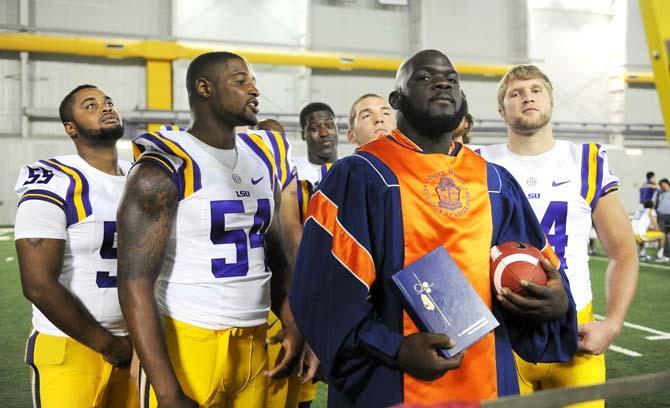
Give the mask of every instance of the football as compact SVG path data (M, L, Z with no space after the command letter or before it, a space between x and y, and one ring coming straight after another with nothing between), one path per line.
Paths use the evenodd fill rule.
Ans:
M529 244L517 241L510 241L492 247L490 251L490 271L492 284L496 293L502 294L502 288L505 287L514 292L523 295L525 291L521 283L521 279L541 285L545 285L547 280L547 276L540 262L544 258L541 252L536 248Z

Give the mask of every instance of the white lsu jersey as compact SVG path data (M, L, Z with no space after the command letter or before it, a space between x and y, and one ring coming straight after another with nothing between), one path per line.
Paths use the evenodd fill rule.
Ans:
M162 313L177 320L203 328L220 329L231 327L253 327L266 322L270 306L270 271L265 262L264 237L272 221L274 209L274 192L280 188L275 163L270 149L257 134L238 134L236 142L237 159L225 163L212 156L193 135L185 131L162 130L137 137L134 142L138 162L150 162L164 169L179 189L179 202L162 270L156 285L156 297Z
M590 276L588 265L588 246L589 236L592 226L592 213L600 197L618 189L619 181L610 171L606 153L603 147L595 143L579 145L566 141L556 140L553 148L545 153L533 156L523 156L511 152L505 144L482 147L479 152L486 160L503 166L515 177L523 189L555 252L569 280L571 289L578 311L588 305L592 299Z
M59 282L77 298L97 321L114 335L127 335L127 330L119 304L116 283L117 260L116 237L116 211L127 177L109 175L94 168L78 155L68 155L39 161L21 169L15 189L20 198L17 220L32 214L22 214L22 210L34 212L34 219L39 219L40 207L46 212L52 211L53 204L64 212L64 218L50 225L61 223L62 236L52 236L48 228L40 226L39 222L17 222L16 239L27 238L65 238L63 261ZM33 326L37 331L54 336L67 336L53 324L33 305ZM121 170L125 175L131 166L129 162L119 162Z
M308 181L313 189L316 190L319 184L333 165L333 163L325 163L320 165L309 162L308 157L299 157L295 159L297 170L297 176L299 180Z

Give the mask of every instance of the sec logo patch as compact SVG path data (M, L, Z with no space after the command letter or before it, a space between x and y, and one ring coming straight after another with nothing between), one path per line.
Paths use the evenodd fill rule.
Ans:
M430 175L425 179L423 192L425 201L438 213L454 218L461 218L470 210L470 193L464 181L451 169Z

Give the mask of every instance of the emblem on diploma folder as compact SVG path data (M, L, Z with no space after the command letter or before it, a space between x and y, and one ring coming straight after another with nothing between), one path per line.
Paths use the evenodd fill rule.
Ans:
M405 309L419 329L428 332L446 334L457 343L453 348L440 350L442 355L449 358L478 342L499 324L491 312L446 250L442 247L438 247L395 274L391 278L395 290Z

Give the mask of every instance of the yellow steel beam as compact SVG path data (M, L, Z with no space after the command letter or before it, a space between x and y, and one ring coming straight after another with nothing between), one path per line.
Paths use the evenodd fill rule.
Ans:
M666 137L670 143L670 7L668 7L668 0L640 0L640 4L641 14L645 28L650 59L665 126Z
M259 64L305 66L313 68L348 70L362 70L395 71L404 58L395 58L349 55L348 54L273 50L259 50L231 47L223 45L217 46L166 41L120 39L77 36L64 36L22 33L0 33L0 50L13 51L23 51L39 53L50 53L119 59L128 58L139 58L158 61L170 61L178 59L192 59L204 52L222 50L233 52L245 57L249 62ZM507 65L472 64L456 64L456 68L463 75L498 77L504 75L511 66Z
M655 84L654 78L654 74L651 72L624 72L624 82L632 84Z
M172 79L172 65L171 61L157 60L146 60L146 99L147 109L152 110L173 110ZM160 127L161 123L148 123L148 132L157 131Z

